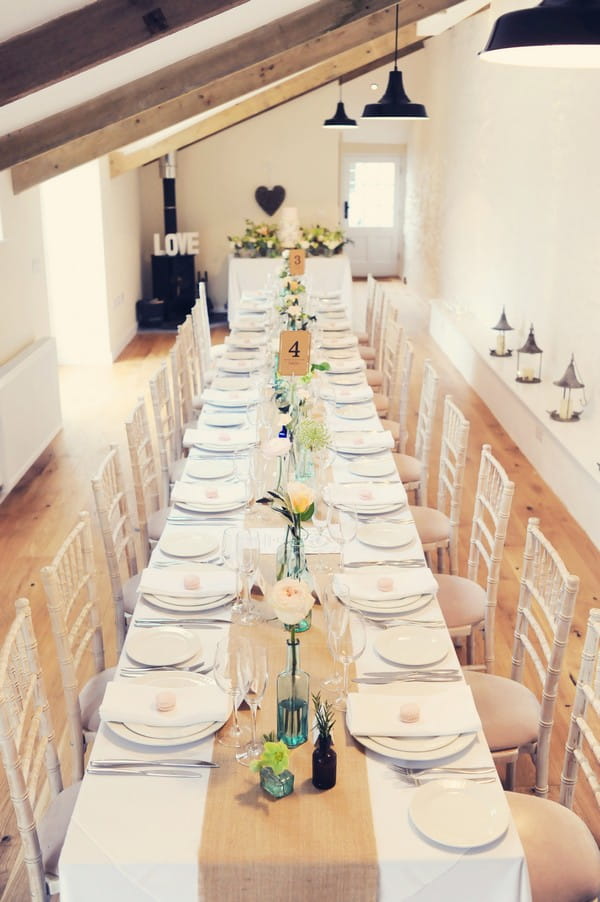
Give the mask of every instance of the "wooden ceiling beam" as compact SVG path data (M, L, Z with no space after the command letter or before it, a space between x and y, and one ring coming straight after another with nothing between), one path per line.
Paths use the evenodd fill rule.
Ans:
M340 83L345 84L386 65L394 62L395 55L393 51L378 59L374 58L370 61L348 73L343 74L340 78ZM424 48L425 42L422 38L411 42L403 46L399 44L397 58L400 59Z
M355 0L321 0L317 4L307 7L253 32L187 59L86 103L0 138L0 170L13 166L13 186L19 191L90 160L288 76L366 41L387 33L393 28L393 8L370 12L376 7L385 7L389 0L373 0L357 5ZM410 24L422 17L454 4L458 0L407 0L400 8L400 26Z
M127 152L113 152L109 159L111 173L113 177L147 164L170 152L182 149L328 84L340 80L349 73L361 70L367 65L374 68L393 51L395 36L393 32L333 57L326 61L223 110L217 111L208 117L153 144L135 151ZM399 57L404 47L417 46L421 43L415 41L416 25L400 29L398 39Z
M95 2L60 16L0 44L0 106L43 88L179 30L249 1L247 0L119 0L95 0Z

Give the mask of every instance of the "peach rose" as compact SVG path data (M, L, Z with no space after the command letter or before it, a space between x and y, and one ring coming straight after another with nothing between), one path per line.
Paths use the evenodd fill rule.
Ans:
M289 482L286 489L290 499L292 510L295 514L303 514L314 502L314 493L310 487L303 483L299 482Z
M291 444L288 438L283 438L277 437L265 442L262 446L263 455L267 458L272 459L283 456L289 452Z
M298 623L307 616L313 605L314 599L310 590L305 582L290 578L276 582L272 589L270 599L271 605L278 619L284 624L291 625Z

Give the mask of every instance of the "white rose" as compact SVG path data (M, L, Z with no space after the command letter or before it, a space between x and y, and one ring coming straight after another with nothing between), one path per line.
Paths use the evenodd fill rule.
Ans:
M283 623L289 625L297 624L307 616L313 605L314 599L307 585L302 581L289 578L277 582L272 589L270 599L271 605L278 619Z

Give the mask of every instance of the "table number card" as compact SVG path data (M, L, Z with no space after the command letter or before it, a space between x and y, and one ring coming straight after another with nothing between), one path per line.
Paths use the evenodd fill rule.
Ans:
M311 334L307 331L290 331L281 331L280 336L278 374L282 376L294 375L299 376L305 375L309 372L310 360Z
M305 274L305 253L304 249L291 249L289 252L289 267L290 275L295 275L297 276Z

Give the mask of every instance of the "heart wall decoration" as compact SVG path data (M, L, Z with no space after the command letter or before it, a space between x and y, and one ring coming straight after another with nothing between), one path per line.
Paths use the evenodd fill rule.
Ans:
M285 199L286 193L284 188L280 185L276 185L270 189L265 186L259 186L255 192L255 198L258 205L267 215L272 216L280 207Z

